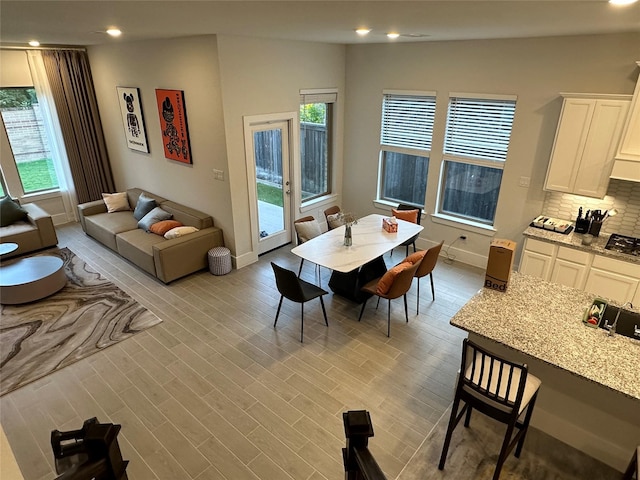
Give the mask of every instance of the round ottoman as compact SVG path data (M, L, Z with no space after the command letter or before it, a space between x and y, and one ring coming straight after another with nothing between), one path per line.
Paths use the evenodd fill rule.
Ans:
M208 251L208 260L210 272L215 275L224 275L230 272L232 268L230 249L223 247L215 247Z

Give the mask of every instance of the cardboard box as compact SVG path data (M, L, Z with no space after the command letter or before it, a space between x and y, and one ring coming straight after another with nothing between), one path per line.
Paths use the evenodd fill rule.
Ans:
M387 218L383 218L382 221L382 226L386 231L390 233L394 233L398 231L398 223Z
M506 291L512 269L516 246L516 242L505 239L495 239L491 242L485 278L485 287L501 291Z

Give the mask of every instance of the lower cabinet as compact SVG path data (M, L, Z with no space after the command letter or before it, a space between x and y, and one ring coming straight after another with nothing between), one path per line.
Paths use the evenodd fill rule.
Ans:
M616 300L622 303L630 301L634 302L634 306L640 306L640 292L638 288L640 281L640 265L596 255L589 273L584 290L589 292Z
M568 286L585 291L623 303L632 301L635 307L640 307L640 265L559 245L526 237L519 272L538 277L551 282Z

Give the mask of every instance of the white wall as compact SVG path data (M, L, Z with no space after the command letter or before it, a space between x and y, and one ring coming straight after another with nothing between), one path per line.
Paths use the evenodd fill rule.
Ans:
M239 266L257 260L257 252L252 251L249 211L247 173L245 158L243 116L299 111L300 89L333 88L338 89L337 120L334 139L337 154L334 158L334 169L340 174L342 170L343 127L345 64L345 46L302 42L282 41L236 36L219 35L218 40L225 126L228 156L228 171L231 184L231 199L234 216L235 253ZM335 191L340 192L340 175L338 175ZM294 217L302 216L298 210Z
M345 158L343 202L347 208L360 214L383 212L371 203L376 195L382 89L428 90L437 92L437 108L426 200L426 212L434 213L449 92L515 94L518 98L510 148L504 172L495 224L497 238L509 238L522 243L521 233L530 221L542 211L545 196L542 188L561 106L559 92L608 93L632 94L637 76L636 62L639 54L640 33L611 35L474 41L430 42L406 44L355 45L347 47L347 100L345 122ZM461 234L467 235L467 240L456 244L459 259L484 267L491 237L436 223L429 218L423 221L422 247L444 239L448 245ZM530 188L518 187L520 176L531 177Z
M233 224L231 211L229 207L230 189L228 179L224 181L214 180L212 169L226 170L227 162L216 39L213 35L166 40L120 43L89 47L88 51L109 157L112 167L117 190L121 191L131 187L139 187L212 215L216 226L222 228L227 246L233 248L229 240ZM189 165L165 158L155 93L157 88L183 90L193 163ZM139 87L150 153L138 152L127 148L116 86Z

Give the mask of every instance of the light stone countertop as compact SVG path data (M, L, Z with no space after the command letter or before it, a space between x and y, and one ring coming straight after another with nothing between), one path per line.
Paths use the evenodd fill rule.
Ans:
M583 291L547 282L539 278L513 272L506 293L484 288L468 301L450 321L452 325L536 358L553 366L557 367L640 401L640 341L617 335L610 337L605 329L588 327L582 323L583 313L597 296ZM616 302L607 300L614 306L621 306Z
M538 240L544 241L588 252L606 256L632 263L640 263L640 256L631 255L604 249L609 239L610 235L606 234L594 237L591 246L582 245L582 239L584 234L575 233L575 230L568 234L562 234L539 228L529 226L523 233L524 236Z

